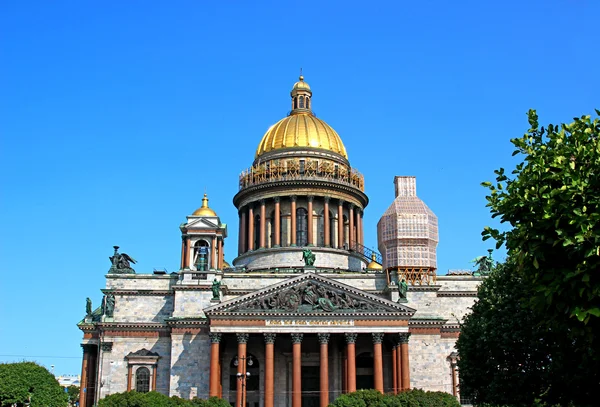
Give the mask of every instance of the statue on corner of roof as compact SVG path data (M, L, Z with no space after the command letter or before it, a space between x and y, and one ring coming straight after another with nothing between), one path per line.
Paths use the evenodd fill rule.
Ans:
M110 293L106 295L105 295L103 299L102 310L102 315L106 316L107 317L112 318L114 314L115 301L115 297L114 294Z
M474 263L477 268L473 273L474 276L485 276L489 274L495 266L495 262L492 257L493 249L488 249L488 256L480 256L471 261Z
M114 250L113 256L110 256L111 266L108 273L111 274L135 274L135 270L131 267L131 263L135 264L136 262L134 259L125 253L118 253L119 246L113 246Z
M88 296L86 299L86 317L90 317L92 314L92 302L90 298Z
M305 263L305 267L314 267L315 259L315 254L309 249L304 249L303 252L302 259Z
M220 300L220 292L221 282L220 282L215 278L213 281L211 289L212 289L213 296L212 300Z
M405 280L406 279L403 279L399 282L398 287L399 296L398 301L400 303L404 303L408 302L407 297L408 285Z

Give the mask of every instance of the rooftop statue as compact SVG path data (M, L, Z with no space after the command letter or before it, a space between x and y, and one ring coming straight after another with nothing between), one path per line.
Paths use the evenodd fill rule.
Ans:
M103 297L102 314L108 317L113 317L114 313L115 299L114 294L108 294Z
M302 259L305 263L305 266L312 267L314 266L315 260L315 254L309 249L304 249L303 251L303 255Z
M472 275L478 276L483 275L487 275L491 272L493 268L495 263L492 257L493 249L488 249L488 256L480 256L476 258L472 261L477 268Z
M112 264L109 271L109 274L135 274L135 270L131 267L131 263L135 264L136 262L135 260L125 253L118 253L119 246L114 246L114 255L109 258Z
M86 299L86 317L91 316L92 312L92 302L90 298L88 296Z
M406 279L403 279L399 282L398 287L399 295L398 302L402 303L407 302L407 297L408 285L405 280Z
M220 300L220 292L221 282L220 282L215 278L213 281L211 289L212 289L213 297L212 299L215 300Z

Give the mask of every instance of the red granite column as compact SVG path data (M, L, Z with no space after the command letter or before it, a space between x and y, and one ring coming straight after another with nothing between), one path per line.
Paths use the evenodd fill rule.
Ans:
M374 388L382 393L384 392L383 377L383 368L382 347L382 343L384 335L383 333L372 333L373 342L374 346L373 355L374 363L373 367L374 381Z
M182 237L182 241L181 256L180 269L182 269L184 268L185 250L185 239L183 235Z
M215 269L217 268L216 249L217 240L216 236L213 236L212 238L211 251L211 266L210 264L211 269Z
M343 205L344 201L339 199L338 204L338 231L337 248L342 248L344 243L344 231L343 210Z
M80 407L86 407L86 399L87 385L88 375L87 377L88 370L89 356L88 345L81 345L83 349L83 353L82 368L80 384L80 394L79 403Z
M155 363L152 368L152 386L151 391L156 391L157 373L157 367Z
M354 247L355 238L354 225L354 204L349 204L349 244L350 248Z
M186 235L186 246L185 255L184 268L189 268L190 262L190 246L191 240L188 235L187 237Z
M247 242L248 251L250 251L254 250L254 216L253 209L252 205L249 205L248 214L248 244Z
M402 358L401 356L402 363L401 374L402 379L401 380L403 390L410 390L410 382L409 359L409 352L408 345L410 334L406 333L400 335L401 349Z
M274 247L280 247L281 245L281 226L280 203L280 198L276 196L275 200L274 219L275 236L275 240Z
M236 392L236 407L242 406L243 400L243 393L246 387L242 385L245 381L246 355L246 347L249 336L248 334L243 333L241 334L237 334L238 346L238 353L237 358L238 364L237 375L238 373Z
M313 246L314 244L313 233L313 201L314 197L312 196L308 196L308 220L307 218L308 226L307 231L308 235L307 244L309 246Z
M263 198L260 202L260 235L259 233L260 238L259 242L260 242L259 248L261 248L261 249L266 247L265 243L266 239L266 210L265 201Z
M357 337L357 333L347 333L345 334L347 345L347 357L348 365L347 370L348 390L347 388L348 393L355 392L356 390L356 362L355 345Z
M127 391L131 391L132 387L132 376L133 372L132 367L130 364L128 367L127 388Z
M296 221L296 202L297 198L296 196L290 196L291 202L291 246L296 246L296 226L297 228Z
M360 224L360 242L363 246L364 244L364 238L363 219L363 211L361 210L359 214Z
M301 343L303 338L303 334L300 333L296 334L292 334L293 350L293 358L292 381L292 407L301 407L302 403L301 375Z
M355 212L356 212L356 239L359 244L364 245L363 239L362 236L362 228L363 228L361 215L361 211L358 207Z
M403 390L402 385L402 356L400 343L399 340L396 346L396 354L397 376L397 380L396 385L399 393Z
M220 377L219 370L220 372L219 361L219 350L221 337L221 333L208 333L211 340L211 351L210 366L209 389L209 397L218 397L220 390Z
M238 237L239 238L239 242L238 255L240 255L246 252L246 241L247 233L246 216L246 212L243 208L241 209L240 210L240 229Z
M218 263L217 268L220 270L224 269L223 268L223 262L224 258L223 249L223 238L221 237L222 238L218 238Z
M264 333L265 343L265 396L264 407L274 407L274 346L276 334L272 333Z
M329 202L330 198L325 196L324 201L324 246L326 247L330 247L332 243L331 244L330 237L330 227L329 206Z
M396 394L398 393L397 364L397 348L395 344L394 344L392 348L392 383L393 393Z
M328 352L328 345L330 334L326 333L319 333L318 336L320 344L320 407L327 407L329 403L329 385Z

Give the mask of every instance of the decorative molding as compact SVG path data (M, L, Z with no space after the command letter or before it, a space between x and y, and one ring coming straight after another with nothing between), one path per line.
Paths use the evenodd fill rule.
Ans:
M402 333L400 334L399 335L399 343L402 344L407 344L409 343L409 339L411 334L409 333Z
M385 334L383 333L372 333L372 337L374 345L375 344L381 344L383 340Z
M355 344L357 339L358 334L354 333L345 333L345 337L347 345L348 344Z
M136 296L173 296L175 291L171 290L149 290L143 289L137 290L115 289L102 289L101 291L105 294L112 294L121 296L125 295Z
M477 291L438 291L437 293L437 297L477 297Z
M318 335L318 339L320 344L328 344L328 343L330 339L330 334L328 333L319 333Z
M264 340L266 344L273 344L275 343L276 335L275 333L265 333L264 336Z
M292 333L291 335L292 339L292 343L295 344L299 344L302 342L303 338L303 334L301 333Z
M101 344L101 348L103 352L112 352L113 342L102 342Z
M211 343L220 343L220 342L222 338L222 334L220 333L209 332L209 337L211 341Z
M249 334L245 333L237 333L236 336L237 336L237 340L239 344L247 344L247 343L249 339Z

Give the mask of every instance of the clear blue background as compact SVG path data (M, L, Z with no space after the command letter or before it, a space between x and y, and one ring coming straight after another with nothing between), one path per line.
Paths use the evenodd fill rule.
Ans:
M592 0L520 1L306 1L300 2L150 1L72 2L15 0L0 2L0 231L0 361L34 359L62 374L80 373L82 333L74 325L84 316L86 296L99 306L113 244L137 259L136 271L146 273L156 267L176 271L180 261L180 223L200 205L203 192L208 191L211 206L229 226L225 255L230 262L237 252L237 214L231 200L238 187L238 174L252 162L256 148L265 130L289 111L289 92L301 68L314 92L314 111L341 134L352 165L364 174L370 202L364 217L366 245L376 247L376 222L394 198L393 176L417 175L418 194L439 217L438 268L442 275L449 269L472 268L470 261L493 245L481 242L480 231L491 222L480 182L493 179L493 169L515 165L509 140L527 131L526 110L536 107L542 123L564 122L600 107L598 92L600 2Z

